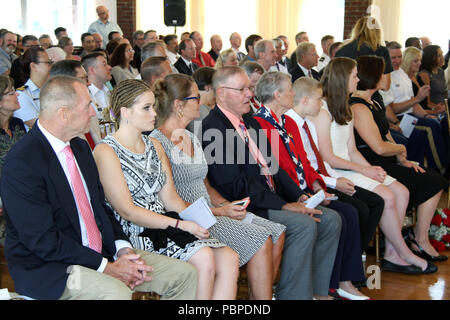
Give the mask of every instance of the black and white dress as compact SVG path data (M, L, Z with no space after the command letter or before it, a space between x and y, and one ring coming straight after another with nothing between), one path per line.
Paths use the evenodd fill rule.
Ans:
M124 147L112 136L108 136L101 142L110 146L115 152L120 160L123 173L128 185L131 196L135 205L152 211L159 214L165 214L164 204L159 197L158 194L166 182L166 175L163 171L161 162L151 140L147 136L143 135L142 137L145 143L145 152L141 154L133 153ZM179 246L169 238L166 246L155 251L151 238L141 235L147 228L135 224L122 218L114 209L110 203L106 201L108 206L113 210L116 218L120 223L125 233L130 239L133 248L153 252L182 260L187 261L199 250L204 247L209 247L216 248L225 246L226 245L213 238L202 240L196 240L188 244L183 248Z
M211 201L204 182L207 175L208 167L201 144L194 134L186 130L184 131L191 139L194 149L194 153L193 157L188 156L175 145L159 130L155 130L151 133L151 137L158 139L161 143L171 163L174 182L177 192L183 200L189 203L193 203L201 197L205 198L211 207ZM251 224L227 217L220 216L216 217L218 222L209 229L211 235L227 245L239 254L240 260L240 266L246 264L252 257L264 244L270 236L274 244L286 228L285 226L254 215Z

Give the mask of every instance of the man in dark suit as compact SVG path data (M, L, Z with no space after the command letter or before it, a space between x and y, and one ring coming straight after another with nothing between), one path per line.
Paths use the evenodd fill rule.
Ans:
M303 42L298 45L296 51L297 63L294 64L292 60L293 66L289 71L292 77L292 84L296 80L301 77L309 77L320 81L319 73L312 68L318 65L319 56L317 53L315 45L309 42Z
M174 66L178 71L180 73L186 74L190 76L198 69L197 65L192 61L196 56L196 49L194 41L191 39L185 39L180 42L179 49L180 57L174 65Z
M270 143L256 120L247 114L250 108L249 104L252 94L249 88L251 84L247 75L240 67L226 67L214 73L213 84L216 94L217 105L202 122L202 143L208 163L208 178L211 185L226 199L250 197L249 211L268 219L287 226L281 269L281 278L276 290L276 299L312 299L313 295L319 299L327 299L330 278L336 253L341 225L341 220L336 212L328 208L318 207L320 210L306 208L303 202L307 197L278 165L275 158L271 156Z
M39 120L30 132L10 151L5 160L1 177L1 193L7 220L5 250L9 270L18 293L37 299L130 299L133 291L154 291L168 298L194 298L197 279L195 270L187 263L150 253L134 251L112 212L106 205L95 162L88 144L76 136L89 132L90 120L95 114L86 84L73 77L55 76L42 88L40 97L41 105Z

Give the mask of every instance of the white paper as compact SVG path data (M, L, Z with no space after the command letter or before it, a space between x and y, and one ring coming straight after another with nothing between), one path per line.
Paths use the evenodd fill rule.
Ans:
M414 128L417 123L418 119L415 117L405 113L399 125L402 130L403 135L407 138L409 138L411 135Z
M0 300L10 300L11 297L9 293L8 289L0 289Z
M204 197L201 197L187 208L180 213L179 212L179 216L184 220L196 222L199 225L206 229L208 229L218 221L211 211Z
M325 200L325 194L323 190L321 190L305 201L305 206L308 208L313 209L315 208L321 203Z

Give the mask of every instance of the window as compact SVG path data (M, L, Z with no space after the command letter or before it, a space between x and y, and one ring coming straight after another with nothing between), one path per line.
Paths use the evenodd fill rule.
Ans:
M1 27L23 35L31 34L37 37L43 34L49 34L56 45L56 39L54 35L54 29L60 26L66 28L75 45L81 45L81 34L87 31L89 24L97 19L95 8L95 1L89 0L21 0L23 1L13 0L8 5L8 10L1 10L0 15Z

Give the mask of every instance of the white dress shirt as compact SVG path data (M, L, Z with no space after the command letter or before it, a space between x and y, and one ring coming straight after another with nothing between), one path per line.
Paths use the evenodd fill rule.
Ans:
M278 62L276 62L275 65L269 68L269 72L282 72L288 74L289 74L289 72L286 66L283 65Z
M20 109L19 109L14 112L14 117L20 118L24 122L34 119L36 119L39 117L40 109L40 89L30 78L23 87L17 89L18 97L18 101L20 105ZM25 123L25 127L28 133L30 129Z
M385 104L388 105L392 103L401 103L409 100L414 97L412 82L406 72L401 68L391 73L391 85L389 91L380 91L383 98ZM412 112L413 108L412 107L401 113L396 114L401 115Z
M306 78L307 77L313 78L311 70L309 70L305 68L299 63L297 63L299 67L300 67L303 72ZM309 73L311 73L311 76L309 76Z
M294 110L291 109L285 113L293 119L296 123L298 127L302 140L305 152L307 153L307 157L311 165L317 172L319 167L316 156L311 145L307 134L303 126L305 121L306 122L314 142L319 151L317 132L314 124L307 118L303 118L297 114ZM331 167L326 161L323 161L327 171L330 176L320 175L323 179L326 185L331 188L336 188L337 180L338 178L343 177L333 169Z
M44 128L40 124L37 120L37 124L39 128L48 141L55 153L59 161L68 181L70 187L73 193L71 179L66 161L66 157L63 151L64 148L71 144L68 142L66 143L54 136L50 133ZM75 202L77 207L78 217L80 225L82 241L82 245L89 248L89 243L86 228L77 203ZM75 156L74 158L75 162L81 177L81 178L92 212L94 212L91 205L90 196L85 180L77 162ZM116 252L123 248L127 247L132 248L131 244L126 241L122 240L115 240ZM108 260L104 257L101 264L97 270L99 272L103 272L107 264Z

